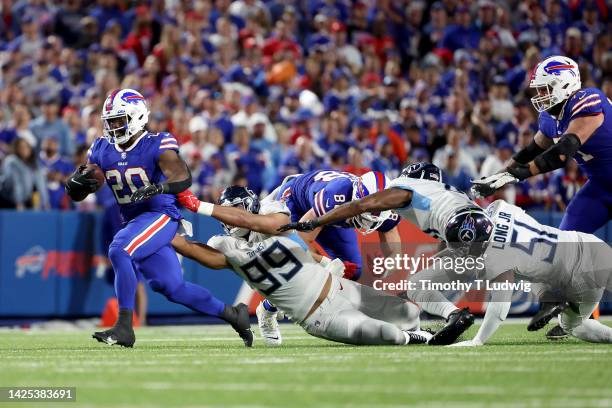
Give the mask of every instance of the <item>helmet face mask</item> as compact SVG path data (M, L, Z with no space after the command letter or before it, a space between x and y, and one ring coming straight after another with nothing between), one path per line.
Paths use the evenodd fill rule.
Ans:
M567 100L575 92L581 88L581 83L580 74L577 63L569 58L561 56L554 56L546 59L536 66L532 75L529 87L536 91L536 95L530 99L534 107L539 112L548 111L553 107Z
M382 173L371 171L356 179L353 184L353 200L358 200L366 196L383 190L390 180ZM378 214L364 213L347 220L347 223L352 226L364 235L370 234L376 230L393 214L390 210L382 211Z
M119 115L109 116L103 117L104 133L109 143L114 144L122 144L128 141L131 137L128 130L128 124L130 120L127 114L117 114Z

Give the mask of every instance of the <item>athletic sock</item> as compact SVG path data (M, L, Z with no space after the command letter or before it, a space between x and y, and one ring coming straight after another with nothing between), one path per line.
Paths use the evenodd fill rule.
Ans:
M278 311L278 309L266 299L264 299L263 304L264 309L270 312L274 313Z
M441 293L437 291L411 291L407 293L408 298L416 303L424 310L428 313L433 315L440 316L447 319L451 313L459 309L452 303Z
M133 325L132 319L133 315L133 310L124 308L120 308L118 318L115 324L115 327L122 328L131 329Z

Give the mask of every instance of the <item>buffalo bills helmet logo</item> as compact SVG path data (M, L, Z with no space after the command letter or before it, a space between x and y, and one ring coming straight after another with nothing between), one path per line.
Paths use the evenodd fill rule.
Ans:
M576 75L573 70L576 67L573 65L564 63L556 61L551 61L542 68L547 73L551 75L560 75L560 73L564 71L568 71L574 76Z
M476 234L475 222L474 218L469 214L464 220L459 229L459 233L458 235L459 239L463 242L471 242L475 240Z
M127 103L136 104L140 103L140 101L144 101L144 99L142 96L132 92L125 92L121 97L122 100Z

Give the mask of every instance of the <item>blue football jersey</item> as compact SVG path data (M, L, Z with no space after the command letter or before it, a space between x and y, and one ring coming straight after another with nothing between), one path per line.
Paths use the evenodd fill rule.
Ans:
M544 135L556 141L565 133L571 121L580 117L604 114L604 122L581 147L575 158L587 176L592 179L612 180L612 103L601 90L594 88L586 88L578 91L567 101L560 115L556 119L546 112L540 114L538 123L539 129Z
M126 222L145 212L156 212L163 213L174 219L180 219L181 215L176 205L176 199L174 195L160 194L142 202L132 203L130 197L138 188L147 185L160 183L166 179L158 164L160 154L167 150L173 150L178 152L178 144L175 138L169 133L154 133L144 132L135 143L124 151L119 146L111 144L104 138L97 139L88 151L88 162L98 165L104 173L107 183L120 207L121 214Z
M312 208L318 218L336 207L352 200L354 184L359 178L351 173L326 170L317 170L298 176L292 180L289 193L282 188L279 194L279 199L287 198L290 193L292 204L289 206L292 211L292 220L298 220ZM398 224L400 220L397 214L393 213L391 218L386 221L377 231L385 232L390 230ZM345 228L354 228L345 222L340 222L333 225Z

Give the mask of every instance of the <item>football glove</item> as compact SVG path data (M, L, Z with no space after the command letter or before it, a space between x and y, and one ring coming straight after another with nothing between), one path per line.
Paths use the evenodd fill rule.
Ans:
M162 193L163 189L161 185L157 184L153 184L141 187L135 192L131 196L131 202L135 203L149 199L154 196Z
M503 172L492 175L488 177L484 177L478 180L473 180L472 183L473 185L471 189L474 195L478 197L486 197L495 193L499 189L508 184L512 184L516 183L520 180L508 172Z
M82 201L88 194L93 193L97 190L98 186L97 180L91 177L94 171L93 169L81 174L81 172L86 166L81 164L68 179L65 185L65 189L68 195L75 201Z
M180 204L188 210L193 212L197 212L201 202L190 190L186 190L176 195L176 196Z
M278 232L285 232L291 230L306 232L312 231L319 226L318 222L315 218L315 220L310 220L302 222L293 222L282 226L277 229Z

